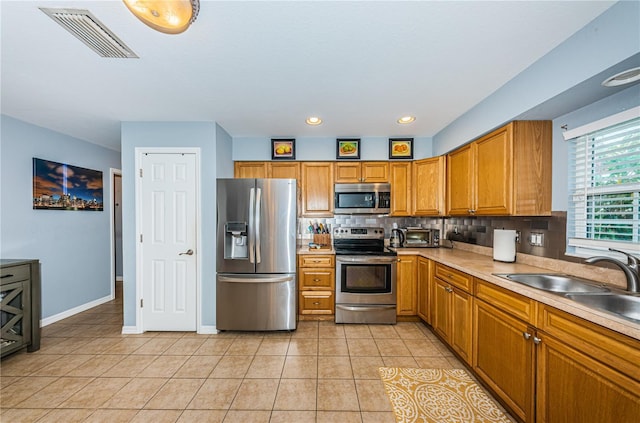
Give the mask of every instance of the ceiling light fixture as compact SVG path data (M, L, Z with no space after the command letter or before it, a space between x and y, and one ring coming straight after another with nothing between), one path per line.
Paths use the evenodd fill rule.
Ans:
M404 116L400 118L397 121L398 124L409 124L415 121L417 119L413 116Z
M178 34L184 32L196 19L198 15L200 6L199 0L123 0L128 9L141 21L148 26L158 31L169 34Z
M322 119L318 117L312 116L313 117L308 117L305 122L307 122L305 123L312 126L316 126L322 124Z
M640 80L640 67L635 67L616 74L608 78L601 84L606 87L613 87L628 84Z

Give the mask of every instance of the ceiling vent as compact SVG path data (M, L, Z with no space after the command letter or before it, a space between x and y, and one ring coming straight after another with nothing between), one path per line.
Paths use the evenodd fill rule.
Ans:
M94 16L88 10L72 9L61 9L39 8L46 14L102 57L117 58L139 58L130 48L108 29Z

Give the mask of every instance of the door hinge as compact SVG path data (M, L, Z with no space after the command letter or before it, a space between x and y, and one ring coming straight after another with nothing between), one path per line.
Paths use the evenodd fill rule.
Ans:
M143 241L143 234L140 234L139 238L139 242L142 243Z
M140 299L140 308L143 308L143 299Z
M141 167L139 170L139 176L142 177L143 177L143 170Z

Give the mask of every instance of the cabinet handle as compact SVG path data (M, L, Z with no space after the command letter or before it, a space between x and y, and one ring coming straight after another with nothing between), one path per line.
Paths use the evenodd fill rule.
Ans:
M468 213L473 214L477 213L475 212L477 211L473 209L469 209L468 212Z
M542 339L534 336L533 341L535 345L536 343L536 345L541 343L542 341Z
M445 290L446 292L451 293L453 292L452 288L448 287L446 287Z
M316 278L312 280L315 282L318 282L322 280Z
M529 340L531 338L531 334L526 332L523 332L523 336L525 340Z
M0 278L7 278L15 276L12 274L5 274L7 275L2 275Z
M320 302L313 302L313 305L320 305Z

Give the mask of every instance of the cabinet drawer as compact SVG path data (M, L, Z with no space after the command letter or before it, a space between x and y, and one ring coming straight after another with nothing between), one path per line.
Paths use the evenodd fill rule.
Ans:
M303 255L299 256L299 267L334 267L334 255L323 255L317 254L319 255Z
M7 267L0 269L0 283L4 284L26 280L30 279L30 267L27 263L27 265L23 265Z
M536 313L536 301L492 284L488 282L478 279L475 286L476 292L476 297L485 301L504 311L509 313L518 318L530 324L535 325Z
M473 293L473 278L472 276L449 267L439 263L436 263L435 268L435 276L443 281L451 284L469 293Z
M300 314L333 314L334 300L333 291L300 291Z
M321 289L328 290L326 289L334 290L334 269L301 269L300 274L300 289Z

